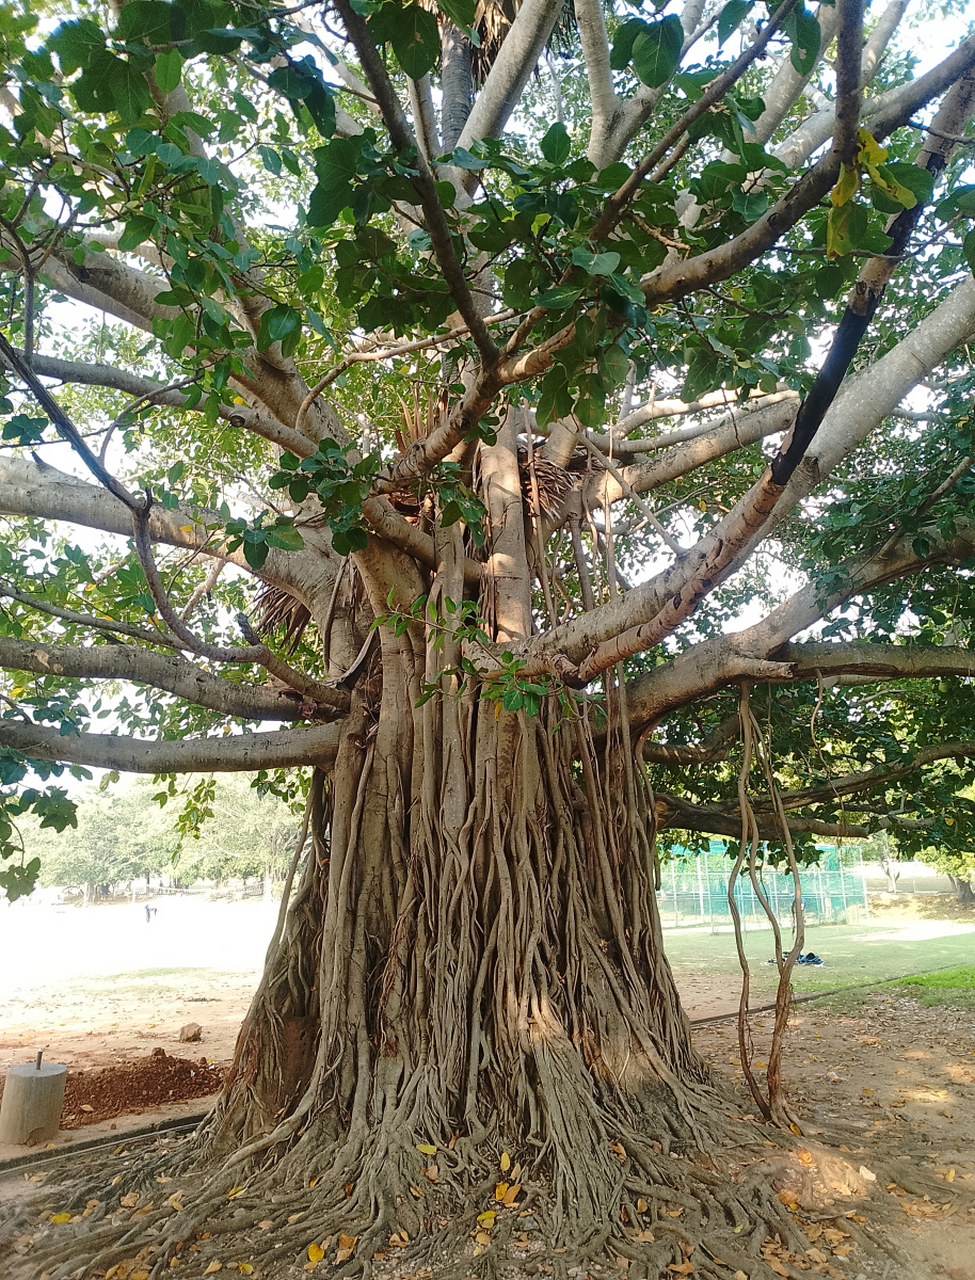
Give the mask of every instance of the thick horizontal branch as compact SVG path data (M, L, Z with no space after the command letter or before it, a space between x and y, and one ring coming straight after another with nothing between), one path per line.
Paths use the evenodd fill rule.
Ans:
M45 464L0 454L0 513L62 521L127 537L133 537L132 516L124 504L105 490ZM181 506L168 510L157 503L152 506L149 531L154 542L193 550L232 563L252 574L241 552L228 552L223 544L223 519L215 512ZM334 557L315 529L302 527L305 550L290 552L272 549L257 577L288 589L305 602L316 599L321 591L322 577Z
M94 768L138 773L251 772L263 769L309 766L331 769L341 733L338 725L318 726L269 732L175 741L144 741L122 736L85 733L62 736L57 730L3 717L0 721L0 745L34 758Z
M121 368L98 363L77 362L34 354L31 364L34 372L40 377L54 379L67 384L97 386L118 391L149 404L181 410L186 408L188 397L183 391L135 374ZM232 426L250 431L303 457L315 450L307 438L269 415L242 404L220 404L217 415ZM202 412L203 400L198 404Z
M906 678L947 677L975 677L975 652L957 647L894 645L872 643L810 642L784 645L773 655L776 660L789 664L792 668L791 680L805 680L850 675L869 679L886 680Z
M708 463L769 436L789 429L795 420L800 399L795 392L787 391L769 396L754 406L745 406L712 423L711 428L673 446L653 459L626 467L622 473L624 480L638 493L647 492L688 474ZM592 478L587 496L591 506L601 506L604 501L614 502L625 496L623 488L608 473Z
M631 729L637 733L675 710L734 682L773 682L816 679L816 672L867 676L883 662L891 678L974 674L975 655L959 649L922 650L892 645L836 645L837 668L829 670L829 644L789 646L787 641L851 598L931 564L961 564L975 554L975 524L959 526L954 539L945 543L934 528L925 533L931 538L929 555L922 561L913 550L911 537L902 539L880 552L840 566L844 584L825 597L818 583L810 582L758 623L739 632L715 637L694 646L629 683L628 701ZM856 650L863 650L863 665L856 671ZM798 654L798 669L791 664L789 654Z
M39 675L84 679L107 679L128 681L169 692L187 701L225 715L251 720L334 719L346 709L347 698L337 692L333 703L327 706L315 703L290 691L239 683L213 675L179 656L159 653L123 644L107 644L88 647L58 646L0 636L0 667Z
M735 813L710 806L696 805L679 797L664 793L655 793L657 829L677 828L741 839L741 819ZM846 836L866 838L871 830L866 826L821 821L816 818L787 818L788 829L794 834L806 833L835 838ZM759 837L762 841L782 841L782 826L775 818L756 812Z

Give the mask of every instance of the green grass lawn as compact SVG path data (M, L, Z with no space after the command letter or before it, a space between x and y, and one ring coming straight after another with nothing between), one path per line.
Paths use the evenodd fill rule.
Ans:
M814 926L808 929L803 950L816 952L825 962L823 967L796 966L793 977L794 990L799 994L922 973L927 971L975 962L975 927L964 933L956 922L886 920L878 923L862 922L855 925ZM686 930L665 932L665 950L678 978L684 974L706 977L739 975L733 933ZM751 968L753 994L774 991L777 978L775 966L765 964L775 953L770 930L747 931L744 941ZM782 936L785 947L791 946L791 935L787 929ZM975 1005L975 988L970 993Z

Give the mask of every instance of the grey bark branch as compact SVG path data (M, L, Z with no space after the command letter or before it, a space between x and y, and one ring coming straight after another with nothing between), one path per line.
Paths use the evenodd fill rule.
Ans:
M334 762L340 732L338 724L211 738L151 742L129 737L86 733L64 736L56 729L26 724L20 721L0 717L0 744L31 757L103 769L152 774L174 772L253 772L258 770L315 765L327 770Z
M39 675L81 679L123 680L165 691L187 701L225 715L247 720L334 719L338 713L334 706L326 707L286 692L232 681L214 675L177 656L120 644L108 644L85 647L46 644L0 636L0 667Z
M520 6L484 84L478 95L456 145L468 148L476 140L497 136L504 127L534 70L562 8L563 0L527 0Z

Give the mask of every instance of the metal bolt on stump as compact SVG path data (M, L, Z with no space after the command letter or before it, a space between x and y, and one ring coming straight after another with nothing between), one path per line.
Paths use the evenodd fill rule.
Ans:
M67 1070L66 1066L52 1063L42 1064L42 1052L38 1052L34 1063L18 1065L9 1069L6 1076L3 1095L0 1105L0 1144L23 1145L36 1145L53 1140L58 1131L65 1090Z

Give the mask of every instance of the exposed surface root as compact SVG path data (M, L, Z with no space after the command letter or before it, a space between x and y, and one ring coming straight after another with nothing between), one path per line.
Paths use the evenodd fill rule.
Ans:
M334 1276L418 1275L433 1278L626 1275L634 1280L686 1275L757 1280L811 1273L842 1276L849 1261L864 1275L900 1276L905 1259L884 1233L897 1211L896 1197L884 1189L891 1170L878 1170L874 1181L833 1148L798 1140L741 1117L739 1142L710 1154L665 1152L660 1142L631 1140L608 1147L614 1177L602 1188L613 1209L566 1234L563 1207L552 1185L486 1138L479 1146L386 1158L382 1169L364 1156L359 1183L337 1183L327 1174L301 1178L269 1165L234 1182L230 1173L199 1170L199 1138L159 1139L149 1152L92 1156L66 1176L49 1179L41 1201L2 1194L0 1248L10 1261L3 1274L13 1280L144 1280L175 1272L195 1278L221 1269L274 1278L321 1268ZM925 1196L923 1171L909 1188L907 1170L899 1170L899 1189ZM581 1180L597 1158L595 1152L577 1173Z

